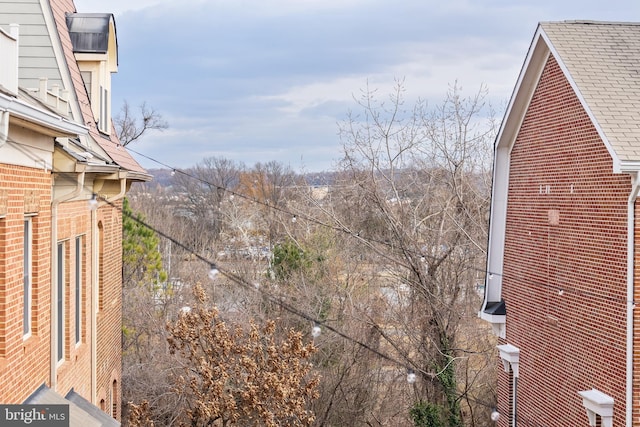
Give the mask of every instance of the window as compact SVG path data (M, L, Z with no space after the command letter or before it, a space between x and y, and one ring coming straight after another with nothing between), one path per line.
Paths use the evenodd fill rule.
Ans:
M83 270L84 266L82 253L83 249L83 238L80 236L75 239L75 297L74 301L75 311L75 343L78 344L81 342L81 331L82 323L81 319L82 315L82 291L84 283L83 282Z
M109 104L109 93L107 89L100 85L99 94L99 110L98 129L102 132L106 133L110 133L110 127Z
M81 74L87 94L89 99L91 99L91 95L92 91L91 92L92 78L92 72L88 71L81 71Z
M25 337L31 336L32 326L31 322L32 314L32 243L32 221L30 217L24 218L23 233L23 333Z
M65 323L64 300L65 295L64 288L66 275L65 266L65 246L64 242L59 242L57 246L57 299L56 303L57 315L57 357L58 363L64 359L64 348L65 340L64 327Z
M117 418L118 408L118 402L117 398L118 394L118 390L117 381L113 380L111 393L112 395L112 416L113 418Z
M520 349L510 344L497 345L505 372L508 374L508 379L510 386L508 408L508 419L509 425L513 426L517 426L517 407L518 397L517 392L519 373L519 361Z
M97 245L99 253L98 254L98 310L100 311L104 309L104 301L105 297L104 292L105 292L104 285L104 273L105 275L104 267L104 231L102 222L99 222L98 225L98 245Z

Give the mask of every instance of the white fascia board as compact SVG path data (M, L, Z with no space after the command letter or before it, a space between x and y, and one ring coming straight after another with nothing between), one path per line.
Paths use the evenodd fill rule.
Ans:
M618 163L619 167L619 172L624 173L636 173L640 172L640 161L621 161Z
M10 115L35 124L50 130L54 132L57 136L74 137L72 136L86 135L88 132L88 128L82 125L75 123L42 109L40 109L15 98L0 95L0 111L7 111Z
M538 25L530 46L496 139L494 150L494 163L488 245L484 300L479 317L491 324L495 335L506 338L506 314L493 314L487 306L493 306L502 301L502 287L505 237L506 233L506 222L511 152L529 107L532 98L550 54L547 38L545 39L540 25Z
M545 39L541 39L541 27L538 26L528 51L508 105L496 139L496 145L507 145L512 146L525 116L527 109L547 60L549 52Z
M494 150L494 163L488 245L487 264L487 274L485 280L485 296L480 317L496 325L503 335L504 316L482 315L488 303L500 302L502 298L502 280L508 189L510 166L510 154L527 111L532 97L548 58L549 53L545 41L541 37L541 28L538 26L529 49L496 139Z

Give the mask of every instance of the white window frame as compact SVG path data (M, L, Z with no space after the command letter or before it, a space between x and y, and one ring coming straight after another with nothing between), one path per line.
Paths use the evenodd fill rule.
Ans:
M101 85L99 87L99 109L98 130L106 134L110 134L110 122L111 118L109 114L109 92L107 88Z
M74 320L75 332L75 342L76 346L80 345L82 341L82 299L84 283L83 269L84 265L83 246L84 240L84 236L76 236L75 241L75 298L74 302L75 308L75 316Z
M56 346L56 359L58 364L64 362L65 356L65 291L66 273L65 265L66 241L59 241L57 244L57 266L56 289L57 299L54 303L57 311L56 326L56 335L57 339Z
M23 339L29 338L32 334L33 284L32 268L33 264L33 225L32 216L25 216L23 223Z

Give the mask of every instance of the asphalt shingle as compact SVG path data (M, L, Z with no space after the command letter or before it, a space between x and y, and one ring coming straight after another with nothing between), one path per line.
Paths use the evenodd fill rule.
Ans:
M640 23L601 22L593 21L565 21L563 22L544 22L540 24L559 60L565 65L569 74L613 148L622 161L640 161L640 74Z

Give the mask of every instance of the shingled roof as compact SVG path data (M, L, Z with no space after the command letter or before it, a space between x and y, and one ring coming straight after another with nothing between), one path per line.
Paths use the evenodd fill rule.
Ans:
M82 112L84 122L89 128L89 134L111 158L116 164L136 175L140 179L147 180L151 177L119 142L117 137L114 132L107 136L98 131L93 115L89 99L81 75L78 65L75 58L73 45L67 24L67 16L76 12L73 0L51 0L51 5L55 19L58 32L60 36L65 56L67 63Z
M542 22L540 27L552 52L565 71L579 96L583 98L586 108L621 162L640 162L640 23L601 22L587 21L565 21L563 22Z

